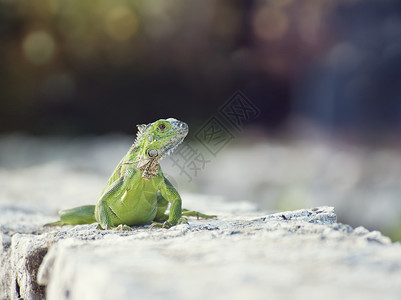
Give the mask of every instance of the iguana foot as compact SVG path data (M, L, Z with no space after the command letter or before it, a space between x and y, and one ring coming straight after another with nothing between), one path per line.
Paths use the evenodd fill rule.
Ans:
M168 229L172 227L172 225L167 221L166 221L163 223L153 222L150 227L150 229L161 228L163 228Z
M184 216L179 219L178 224L188 224L188 219Z
M161 228L169 229L170 228L175 225L173 225L167 221L163 222L165 223L154 222L151 224L150 229ZM188 219L186 217L182 217L178 220L177 224L186 224L188 223Z
M154 222L150 225L149 229L150 227L150 229L161 228L163 224L161 223Z
M129 226L125 224L121 224L119 225L115 228L114 228L115 230L128 231L132 231L132 228Z
M112 229L109 225L105 225L104 227L100 224L97 225L99 226L95 227L100 230L108 230Z

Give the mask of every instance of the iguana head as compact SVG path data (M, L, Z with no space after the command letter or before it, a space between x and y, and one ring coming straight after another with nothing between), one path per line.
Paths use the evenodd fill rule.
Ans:
M136 152L136 166L142 173L142 177L149 178L157 176L158 172L159 160L173 151L184 139L188 132L188 125L181 121L171 118L166 119L161 119L153 123L148 124L138 125L138 129L137 138L135 142L133 150Z

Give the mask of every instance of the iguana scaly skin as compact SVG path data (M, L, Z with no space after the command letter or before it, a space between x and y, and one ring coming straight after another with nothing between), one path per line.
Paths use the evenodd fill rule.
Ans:
M182 222L187 222L186 216L193 216L205 218L215 217L182 209L182 201L178 192L163 174L159 162L164 156L172 152L183 140L188 132L187 124L172 118L159 120L153 123L145 125L138 125L138 131L136 140L127 153L122 159L114 171L100 194L97 205L87 205L59 211L60 220L56 222L47 224L47 226L87 224L98 222L101 229L107 229L117 227L121 229L128 229L127 226L152 224L151 227L159 227L168 228ZM169 202L170 204L170 213L166 214Z

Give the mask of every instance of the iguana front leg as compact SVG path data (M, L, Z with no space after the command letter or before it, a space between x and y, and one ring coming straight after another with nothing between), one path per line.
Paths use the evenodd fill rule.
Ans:
M157 195L158 201L157 200L158 206L157 214L155 218L154 223L152 223L151 228L169 228L179 223L188 223L186 216L190 216L197 217L197 219L202 218L208 219L211 218L215 218L218 216L212 215L207 215L199 212L186 209L182 209L182 201L180 195L174 187L169 180L164 177L164 179L160 186L160 190ZM168 216L165 212L168 206L168 202L171 202L170 212Z
M111 184L97 202L95 210L95 217L99 224L100 229L107 229L115 227L112 219L118 219L117 213L113 212L109 205L112 201L116 201L120 199L123 195L127 189L128 183L132 177L136 173L132 169L128 169L124 175Z
M169 228L176 225L180 222L187 222L187 219L184 217L182 217L182 202L181 198L179 194L172 184L164 176L164 180L160 184L159 188L161 196L171 204L170 208L170 212L168 216L168 220L163 223L156 222L152 223L151 228L163 227L164 228Z

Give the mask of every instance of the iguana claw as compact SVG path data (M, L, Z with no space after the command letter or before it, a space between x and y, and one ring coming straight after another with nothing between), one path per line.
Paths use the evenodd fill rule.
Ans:
M188 218L187 218L183 216L184 217L182 217L179 219L178 224L188 224Z
M150 229L161 228L163 228L163 223L154 222L150 225Z
M163 223L153 222L150 227L150 229L161 228L163 228L168 229L172 227L173 225L167 221L166 221Z
M172 225L167 221L165 221L162 226L162 228L168 229L172 227Z
M131 231L132 229L131 227L125 224L122 224L118 225L115 229L115 230L126 231Z
M108 230L112 229L109 225L105 225L105 227L104 227L100 224L97 225L99 226L95 227L100 230Z

